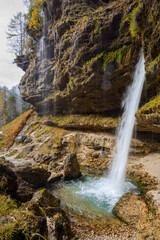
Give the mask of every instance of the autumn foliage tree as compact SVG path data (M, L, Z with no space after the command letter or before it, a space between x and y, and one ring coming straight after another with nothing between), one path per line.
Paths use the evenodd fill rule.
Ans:
M37 31L41 30L42 26L42 10L43 4L42 0L30 0L31 5L30 8L30 12L31 16L29 25L29 29L33 28L34 29Z

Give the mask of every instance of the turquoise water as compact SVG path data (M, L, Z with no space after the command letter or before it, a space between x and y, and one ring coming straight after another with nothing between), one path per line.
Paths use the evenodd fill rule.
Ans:
M65 182L58 184L56 189L52 190L54 195L61 199L62 205L79 214L88 216L89 217L103 217L108 216L113 217L112 210L116 203L124 193L129 192L133 192L138 193L138 188L128 180L125 183L124 188L122 192L116 193L110 189L107 183L107 178L101 178L93 177L83 176L77 180Z

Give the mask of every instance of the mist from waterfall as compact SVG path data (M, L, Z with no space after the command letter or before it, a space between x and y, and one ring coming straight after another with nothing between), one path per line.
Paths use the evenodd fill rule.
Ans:
M122 117L122 120L117 130L116 151L108 177L110 187L113 191L118 192L122 192L125 180L126 168L128 158L129 150L133 132L135 120L135 113L137 112L140 100L144 82L145 77L144 58L142 50L140 53L140 57L139 61L136 66L135 71L133 75L133 80L132 84L128 87L123 99L122 104L122 108L124 109Z

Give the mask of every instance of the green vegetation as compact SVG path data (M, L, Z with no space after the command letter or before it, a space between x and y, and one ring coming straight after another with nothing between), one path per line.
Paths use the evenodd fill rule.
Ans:
M137 23L137 17L139 14L141 10L142 5L141 0L136 0L138 1L135 1L136 6L133 9L126 18L125 15L123 16L120 26L120 31L122 27L124 22L128 22L129 24L129 30L132 36L132 37L136 37L140 31L139 27Z
M160 112L160 94L158 95L150 101L148 102L142 107L140 109L136 114L136 116L138 116L142 114L148 114L158 112Z
M120 64L122 63L124 55L125 56L127 52L127 46L124 45L123 47L115 51L109 52L107 53L103 52L99 54L98 54L94 57L92 58L83 65L84 70L87 66L88 65L90 65L97 61L98 59L103 58L103 69L105 69L108 63L111 62L115 61Z
M31 212L27 211L26 211L25 207L21 206L23 207L18 208L16 202L9 196L4 195L0 195L0 220L3 219L1 222L0 233L0 239L5 239L9 240L22 238L28 240L30 239L32 232L35 226L33 225L37 222L34 222L35 218Z
M149 72L153 72L155 68L155 67L160 65L160 53L154 60L154 62L153 60L147 68L147 74Z
M105 69L108 63L111 62L116 61L120 64L122 62L123 58L125 55L127 51L127 47L124 45L123 47L119 49L114 52L110 52L104 55L104 60L103 69Z
M83 68L86 68L87 65L89 65L98 60L98 59L103 57L105 53L103 52L99 54L98 54L94 57L92 58L83 65Z
M15 201L9 196L4 195L0 195L0 216L4 215L8 215L12 210L17 209L17 206Z
M70 127L82 129L92 129L96 130L103 129L107 129L116 128L118 124L119 120L118 118L107 117L103 117L98 115L68 115L70 116L65 116L51 117L50 115L50 120L56 123L57 123L58 126L64 128L70 128Z

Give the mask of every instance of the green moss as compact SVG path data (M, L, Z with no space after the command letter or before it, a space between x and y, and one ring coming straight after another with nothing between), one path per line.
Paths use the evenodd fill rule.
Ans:
M147 69L147 74L149 72L153 72L155 68L155 67L160 65L160 53L149 65Z
M127 47L124 45L123 47L113 52L111 52L104 54L103 58L104 60L103 68L104 70L109 62L117 61L119 64L122 63L123 58L125 55L127 51Z
M160 94L154 98L150 101L145 104L145 105L140 108L140 109L136 114L136 116L138 116L142 114L148 114L158 112L160 112Z
M95 29L93 33L95 35L97 35L98 34L101 27L101 22L99 17L97 17L96 20L96 24Z
M101 52L103 53L98 54L94 57L92 58L83 65L83 68L86 68L86 66L91 64L96 61L100 58L102 58L104 56L105 52Z
M130 25L129 29L132 36L133 37L137 36L137 35L140 31L139 27L136 20L137 17L140 12L141 8L141 7L140 3L136 8L135 7L130 16L129 22L130 20Z
M46 188L44 188L40 190L41 194L42 194L47 191Z

